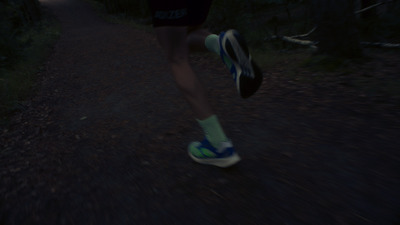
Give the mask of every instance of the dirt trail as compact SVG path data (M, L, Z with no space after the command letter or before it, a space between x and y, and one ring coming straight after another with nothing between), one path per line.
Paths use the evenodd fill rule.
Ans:
M63 32L42 72L37 95L25 105L25 110L16 115L10 128L1 130L0 142L0 224L173 224L302 224L366 224L391 225L400 223L400 185L399 122L396 112L383 112L368 102L354 102L342 96L339 90L327 89L317 86L306 92L299 87L287 87L288 83L280 78L278 70L266 70L268 78L257 95L248 100L239 99L229 75L221 63L199 56L193 57L193 64L210 91L210 98L226 130L244 160L233 168L225 170L194 164L186 154L187 143L203 138L190 110L173 83L166 62L154 36L124 25L110 24L99 19L86 3L76 0L42 0L43 4L51 9L61 21Z

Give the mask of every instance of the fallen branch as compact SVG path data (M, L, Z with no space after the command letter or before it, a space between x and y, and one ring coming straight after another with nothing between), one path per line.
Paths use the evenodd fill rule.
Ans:
M373 47L390 48L400 48L400 44L387 43L375 42L361 42L361 45L368 47Z
M291 38L295 38L295 39L299 38L303 38L308 36L312 33L318 28L316 27L312 28L308 33L304 34L302 34L289 37Z
M306 40L302 40L291 37L283 36L273 36L269 39L273 40L277 40L276 39L284 41L289 43L296 44L304 46L307 46L313 49L317 49L319 47L315 46L319 43L317 42ZM389 48L400 48L400 44L389 43L371 42L361 42L360 44L366 47L370 47Z
M317 43L312 41L306 40L302 40L290 37L284 36L282 37L281 38L281 39L287 42L288 42L301 45L307 46L311 46L316 44Z
M289 36L281 36L275 35L270 38L271 40L278 39L286 42L300 45L305 46L309 46L310 48L317 49L316 45L318 42L311 41L307 40L302 40L298 38L303 38L308 36L312 33L317 29L317 27L313 27L308 33L287 37ZM371 47L392 48L400 48L400 44L385 43L381 43L375 42L377 43L365 42L361 42L360 44L367 47ZM386 1L377 3L360 10L356 11L355 10L355 14L359 14L371 9L387 3L391 1L392 0L388 0Z
M271 39L278 39L287 42L304 46L309 46L311 48L317 48L316 46L317 42L315 42L307 40L302 40L291 37L283 36L272 36Z
M358 14L366 11L371 9L375 7L377 7L381 5L386 4L392 0L387 0L389 1L381 2L380 2L365 8L354 12L356 13L354 14ZM313 27L315 28L312 28L309 32L305 34L296 35L289 37L292 38L296 39L299 38L303 38L308 36L312 33L317 29L317 27Z
M371 9L376 7L387 3L388 2L380 2L375 4L360 10L356 11L355 10L355 14L359 14Z

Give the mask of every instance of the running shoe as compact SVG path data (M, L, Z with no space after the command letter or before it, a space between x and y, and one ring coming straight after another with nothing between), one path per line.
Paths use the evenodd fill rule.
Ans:
M224 168L231 166L235 164L240 161L240 157L235 151L231 142L229 141L225 142L221 142L218 149L212 146L210 142L206 138L201 142L193 142L189 145L188 150L189 156L195 161L202 164L212 165Z
M263 77L261 70L253 60L249 52L246 42L242 36L235 30L230 30L221 33L219 37L220 43L220 54L223 61L228 67L233 76L239 93L242 98L247 98L254 94L258 90L262 83Z

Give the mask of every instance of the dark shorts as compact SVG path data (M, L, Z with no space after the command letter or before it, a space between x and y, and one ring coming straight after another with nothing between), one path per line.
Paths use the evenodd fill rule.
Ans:
M152 15L153 23L153 27L168 26L196 26L200 25L204 23L207 17L212 1L213 0L149 0L149 3Z

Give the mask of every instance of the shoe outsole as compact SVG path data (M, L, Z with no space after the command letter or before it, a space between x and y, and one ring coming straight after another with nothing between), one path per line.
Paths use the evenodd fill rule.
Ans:
M251 57L246 42L240 34L235 30L228 30L222 38L222 46L223 50L231 59L236 72L236 77L234 77L239 94L243 98L247 98L253 95L260 87L262 83L263 77L261 70Z
M224 158L202 159L198 158L194 156L189 152L189 156L196 162L201 164L212 165L223 168L226 168L234 165L240 161L241 159L237 153L234 153L232 156Z
M219 146L220 150L214 149L209 149L211 148L215 148L208 142L207 138L201 142L194 142L190 143L187 150L190 157L196 162L201 164L217 166L223 168L229 167L235 164L241 160L239 156L234 150L231 142L229 141L225 142L221 142ZM197 149L198 149L203 146L205 148L210 150L220 156L210 158L212 157L196 157L196 156L192 154L191 149L193 147ZM220 152L221 153L216 153L216 152Z

